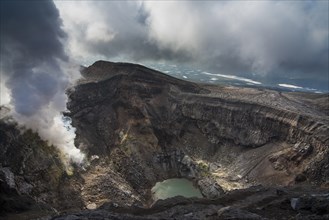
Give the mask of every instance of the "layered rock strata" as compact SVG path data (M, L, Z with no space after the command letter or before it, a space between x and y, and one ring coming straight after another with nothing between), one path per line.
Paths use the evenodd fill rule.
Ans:
M77 134L76 143L87 155L90 164L84 169L76 167L75 174L69 177L59 159L60 154L31 131L22 132L1 118L0 130L1 140L1 161L0 172L2 196L0 201L7 204L16 205L11 198L27 198L23 204L24 209L37 210L24 205L44 206L43 211L51 216L59 212L86 209L97 209L74 215L78 218L90 216L113 216L119 219L144 219L138 213L154 213L146 216L150 219L162 218L170 220L170 215L188 219L200 216L224 217L231 215L271 217L271 213L264 214L258 208L264 208L267 201L272 202L269 206L274 213L284 207L290 207L280 211L290 217L296 216L305 205L299 205L306 199L299 195L305 187L324 188L329 187L329 114L328 94L316 94L283 92L266 89L199 84L180 80L140 65L99 61L89 67L81 69L83 77L76 86L68 91L69 99L67 116L71 117ZM158 182L172 177L181 177L192 179L206 198L201 202L191 199L183 201L185 213L180 213L175 198L167 201L153 201L150 189ZM256 194L252 199L257 199L257 192L248 187L260 184L266 187L289 186L297 186L302 188L292 193L287 189L287 196L279 195L275 202L267 197L257 203L251 202L249 197L236 199L238 203L226 202L237 195L230 191L237 189L246 189L242 192ZM310 207L309 215L320 215ZM250 201L250 205L247 209L240 204ZM11 157L15 151L20 152L20 157ZM193 214L194 209L200 210L199 214ZM267 191L262 187L259 192ZM70 219L67 215L60 218ZM328 211L323 211L321 215L325 215Z

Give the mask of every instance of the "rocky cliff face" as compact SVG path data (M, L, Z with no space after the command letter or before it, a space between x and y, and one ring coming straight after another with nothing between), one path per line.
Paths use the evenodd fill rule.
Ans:
M187 211L181 218L193 219L186 215L195 208L211 212L216 217L232 212L250 215L244 211L227 208L219 212L221 204L229 205L234 203L222 203L223 193L236 189L241 189L261 184L267 187L313 185L324 188L328 187L329 179L329 137L328 94L285 93L266 89L195 84L177 79L139 65L98 61L91 66L82 70L83 77L77 85L69 91L68 115L72 118L73 126L77 128L76 145L87 153L90 163L86 170L78 170L74 176L65 178L65 183L73 193L69 204L63 205L60 201L66 200L57 196L58 202L52 206L59 210L74 209L94 209L109 204L119 209L113 212L99 211L105 215L122 216L124 212L156 213L150 189L156 182L173 177L185 177L194 181L200 188L205 197L211 199L219 199L217 203L203 202L193 207L189 202L183 202ZM160 204L161 214L149 215L150 219L158 217L166 218L169 214L169 208L178 212L172 205ZM153 203L153 209L141 211L132 207L150 207ZM289 190L289 197L279 198L281 202L292 198ZM291 217L298 214L293 211L285 213ZM97 215L98 212L86 212L86 215ZM123 212L119 207L126 207Z
M303 175L307 180L316 182L320 184L328 181L326 173L325 162L328 157L329 131L327 110L323 103L327 95L311 96L312 103L306 102L308 94L285 93L262 89L227 87L200 85L175 79L139 65L113 63L100 61L83 70L84 78L70 95L69 110L79 137L77 141L92 155L107 156L119 169L124 168L123 172L133 172L126 167L137 169L134 175L125 174L128 178L134 178L136 173L140 173L142 178L137 180L147 188L156 181L170 176L189 175L196 178L202 172L194 170L182 163L182 157L187 156L193 159L195 167L202 162L208 171L209 166L217 163L221 171L233 170L231 179L242 179L264 184L292 184L297 176ZM318 107L314 104L317 98L319 100Z
M69 177L66 172L66 170L60 159L61 155L54 146L49 146L47 142L40 139L37 133L18 126L10 117L1 117L0 124L0 207L0 219L4 214L11 213L25 213L12 216L7 214L3 219L31 219L41 215L54 214L58 213L55 209L72 207L67 200L67 197L73 198L76 203L75 207L81 205L79 201L77 192L73 188L67 181ZM0 114L7 110L1 106Z

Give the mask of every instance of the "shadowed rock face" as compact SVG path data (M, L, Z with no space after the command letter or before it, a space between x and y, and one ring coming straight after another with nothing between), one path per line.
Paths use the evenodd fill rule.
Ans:
M82 71L84 78L70 95L69 109L74 125L77 129L77 143L82 145L90 154L108 157L116 166L118 172L124 175L130 184L139 183L139 188L148 188L157 181L174 176L187 176L201 178L200 170L194 171L203 165L204 171L210 174L232 180L244 180L241 182L284 185L291 184L298 175L303 175L308 180L320 184L329 181L325 166L328 155L329 134L328 108L325 104L327 95L311 95L299 93L285 93L264 89L200 85L176 79L139 65L99 61ZM190 157L190 164L184 164L184 156ZM224 170L228 176L222 177ZM217 169L209 169L215 165Z
M65 171L65 167L60 160L61 155L58 151L56 147L48 145L46 141L40 139L37 133L23 128L18 129L18 126L9 118L3 118L1 114L7 109L0 107L1 116L0 125L0 213L0 219L33 219L40 216L51 214L57 214L54 208L63 207L72 207L67 200L69 196L75 203L74 207L81 206L80 196L71 184L68 184L68 176Z
M86 209L102 208L95 211L85 211L70 217L62 216L57 219L84 218L92 216L126 219L155 219L159 218L200 219L234 216L261 218L274 218L277 212L283 212L281 219L295 217L300 212L291 208L290 199L297 197L306 190L306 186L314 186L325 189L329 182L329 113L328 94L286 93L264 89L198 84L177 79L140 65L99 61L82 70L83 79L68 92L70 100L68 104L69 114L77 133L76 144L88 154L90 165L86 170L77 170L74 176L66 178L64 182L74 194L79 196L71 197L69 204L61 205L65 198L59 198L54 207L60 211L70 208ZM185 177L193 180L206 198L199 200L174 198L167 201L153 201L150 190L156 182L172 177ZM272 188L279 186L296 186L301 188L285 190L283 194ZM247 188L259 184L269 188ZM307 215L318 215L319 213L310 211ZM235 192L228 192L235 189L245 189ZM307 189L310 195L313 190Z

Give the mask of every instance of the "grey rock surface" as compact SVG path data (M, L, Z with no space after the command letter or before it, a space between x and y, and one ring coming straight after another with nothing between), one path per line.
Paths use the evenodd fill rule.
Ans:
M0 116L0 165L1 190L0 199L6 218L27 219L61 214L53 219L219 219L218 210L229 206L235 209L223 209L221 215L231 214L254 215L271 219L284 219L326 216L328 211L319 204L326 204L326 199L302 197L303 193L311 196L316 191L327 190L329 186L329 111L328 94L318 94L283 92L260 88L249 88L198 84L177 79L140 65L99 61L82 70L83 77L75 87L68 91L69 99L67 116L71 117L77 135L75 143L86 154L90 164L83 169L76 167L73 175L67 175L56 149L40 139L36 133L19 128L8 117L8 109L1 107ZM176 197L154 204L150 190L156 182L175 177L187 178L199 185L206 197L215 199L188 200ZM291 198L298 198L292 206ZM288 188L277 190L279 186ZM252 187L260 184L265 187Z

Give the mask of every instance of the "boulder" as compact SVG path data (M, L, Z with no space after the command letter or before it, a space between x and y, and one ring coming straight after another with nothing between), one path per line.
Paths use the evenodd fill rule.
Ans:
M316 194L305 196L295 198L291 198L291 201L290 199L292 209L297 211L300 212L309 212L322 215L327 214L329 214L329 195L328 193L326 194Z
M224 190L222 188L216 181L216 180L210 177L206 177L198 181L198 185L200 189L202 194L207 198L211 199L215 199L224 194Z

